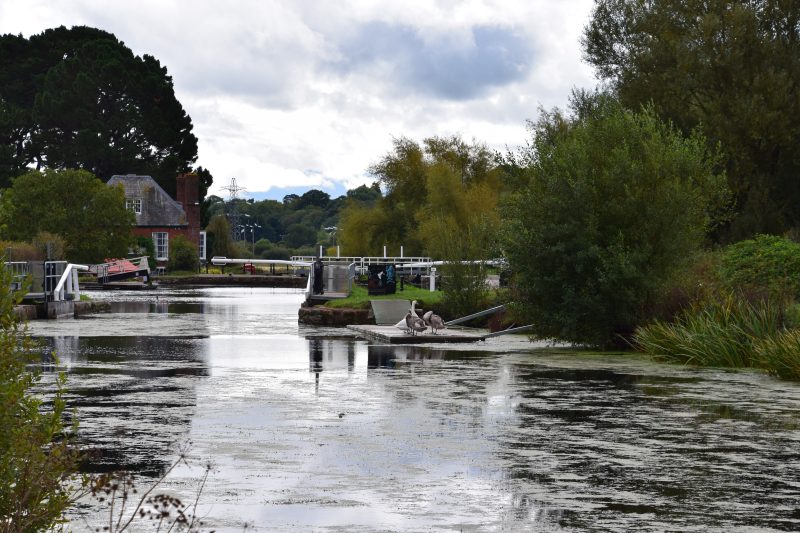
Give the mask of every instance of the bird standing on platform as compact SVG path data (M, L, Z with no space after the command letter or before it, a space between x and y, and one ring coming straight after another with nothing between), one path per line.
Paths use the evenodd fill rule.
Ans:
M437 330L446 329L446 326L442 318L431 310L427 312L423 315L423 319L426 324L431 327L433 335L437 334Z
M417 316L414 309L414 305L412 303L412 309L407 313L406 318L406 325L411 332L412 335L416 335L416 333L424 331L427 329L427 326L423 320Z

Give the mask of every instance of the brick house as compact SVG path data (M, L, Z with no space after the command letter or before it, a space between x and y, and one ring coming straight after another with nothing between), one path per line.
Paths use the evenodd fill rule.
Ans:
M195 173L179 174L176 180L177 198L173 199L158 185L152 177L144 175L114 175L108 182L109 186L123 185L125 194L126 208L134 211L136 218L136 225L133 230L134 235L152 238L156 253L155 261L159 264L164 264L169 258L169 239L182 235L198 246L199 257L205 260L205 233L200 230L199 178Z

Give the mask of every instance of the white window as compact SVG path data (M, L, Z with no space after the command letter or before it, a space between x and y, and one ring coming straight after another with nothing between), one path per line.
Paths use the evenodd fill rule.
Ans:
M126 209L133 211L137 214L142 214L142 200L138 198L126 198L125 205Z
M168 260L168 232L153 232L152 237L156 252L156 260L163 261Z
M199 231L199 244L198 248L199 254L199 259L205 261L206 259L206 231Z

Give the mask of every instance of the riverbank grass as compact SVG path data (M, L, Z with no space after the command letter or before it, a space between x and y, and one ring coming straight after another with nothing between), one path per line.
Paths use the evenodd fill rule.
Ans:
M351 293L347 298L328 301L325 305L331 308L342 308L365 309L370 307L370 300L400 300L404 299L412 301L417 300L419 308L428 308L441 302L443 295L441 291L431 291L410 285L406 285L403 291L398 290L395 294L383 295L369 295L367 288L358 285L354 285Z
M710 302L685 311L672 322L656 322L638 329L633 337L632 344L638 350L661 360L699 366L746 368L757 368L785 379L800 380L800 329L788 326L785 322L786 308L784 304L768 300L751 302L731 296L721 301Z

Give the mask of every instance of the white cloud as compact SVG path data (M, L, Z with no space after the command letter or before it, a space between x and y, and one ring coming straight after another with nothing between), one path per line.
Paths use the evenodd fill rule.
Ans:
M138 54L148 53L159 59L173 77L178 97L192 118L199 141L199 162L216 176L212 192L218 194L232 176L252 193L290 186L331 187L336 182L350 188L366 181L366 167L391 148L391 137L404 136L416 138L457 133L499 149L525 142L525 120L536 116L538 106L564 105L573 86L594 86L590 68L581 63L580 36L592 6L592 0L448 1L329 1L255 0L221 3L209 0L188 2L72 0L57 2L33 0L0 3L0 32L29 35L60 25L90 25L112 32Z

